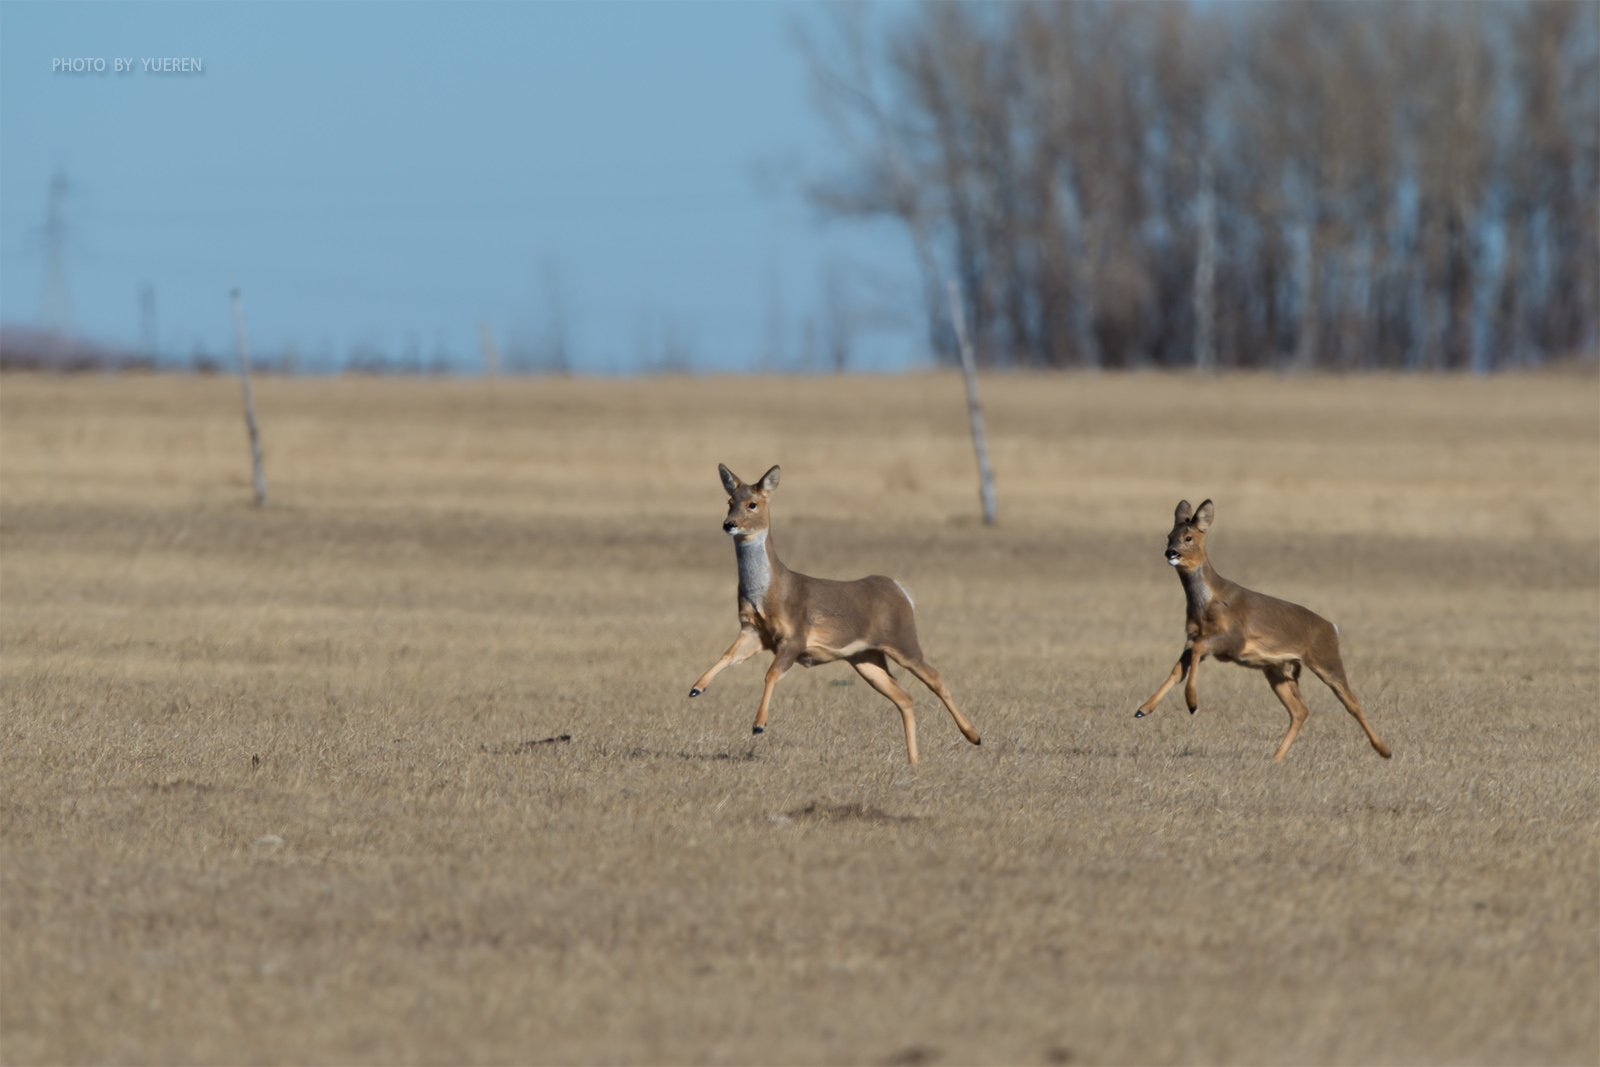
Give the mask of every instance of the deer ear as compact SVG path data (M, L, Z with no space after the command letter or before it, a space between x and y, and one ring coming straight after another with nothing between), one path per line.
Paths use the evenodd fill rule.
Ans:
M769 493L778 486L780 478L780 469L778 465L774 465L765 473L757 484L757 488L763 492Z
M1214 507L1212 501L1207 498L1200 506L1194 514L1194 524L1197 530L1204 532L1211 525L1214 518Z
M1183 524L1187 522L1193 514L1193 510L1187 499L1179 501L1174 514L1175 525Z
M725 465L719 463L718 467L722 483L729 495L733 495L744 483Z

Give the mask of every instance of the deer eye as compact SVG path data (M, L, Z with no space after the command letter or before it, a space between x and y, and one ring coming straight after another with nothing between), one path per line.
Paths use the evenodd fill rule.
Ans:
M1192 536L1186 536L1185 539L1186 542L1192 542L1193 540Z
M747 504L748 509L753 510L757 509L757 503L754 501L752 501Z

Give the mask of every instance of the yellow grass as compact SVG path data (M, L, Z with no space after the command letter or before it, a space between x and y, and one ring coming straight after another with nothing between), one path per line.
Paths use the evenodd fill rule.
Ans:
M1003 523L981 527L958 376L890 378L480 382L263 380L256 383L272 504L255 511L236 384L224 378L6 378L0 382L0 1056L5 1062L1582 1063L1600 1056L1596 697L1600 618L1600 397L1592 374L1463 379L1074 376L984 378ZM789 565L823 577L890 573L915 592L923 646L985 738L973 749L917 684L923 764L907 768L897 713L842 665L792 673L778 688L768 733L749 736L766 657L726 672L701 699L686 690L735 636L735 574L716 462L751 478L780 461L773 539ZM1175 503L1217 500L1210 555L1220 573L1338 621L1351 682L1396 758L1382 761L1320 683L1305 687L1313 714L1286 763L1268 761L1289 720L1257 673L1206 663L1195 717L1173 696L1148 720L1131 718L1182 647L1183 595L1160 555Z

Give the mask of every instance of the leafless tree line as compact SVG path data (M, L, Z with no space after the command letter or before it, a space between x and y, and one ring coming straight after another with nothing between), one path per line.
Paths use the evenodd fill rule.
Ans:
M1600 6L1593 3L1200 5L1087 3L1003 5L941 4L904 9L832 8L800 33L821 106L836 130L845 165L811 189L816 204L839 217L888 218L902 225L915 251L931 346L952 361L956 347L942 290L947 278L959 284L979 360L990 365L1117 367L1157 366L1491 370L1595 350L1600 333Z

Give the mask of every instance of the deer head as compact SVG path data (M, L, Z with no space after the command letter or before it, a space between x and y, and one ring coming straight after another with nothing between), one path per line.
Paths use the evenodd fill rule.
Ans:
M1165 554L1169 564L1183 571L1192 570L1206 562L1205 533L1214 519L1214 507L1212 501L1208 499L1197 509L1192 509L1187 500L1180 501L1175 511L1173 528L1169 536Z
M751 537L767 530L769 525L768 501L771 493L779 484L780 468L775 464L753 485L743 482L726 465L718 464L722 482L729 495L729 512L722 526L725 532L737 538Z

